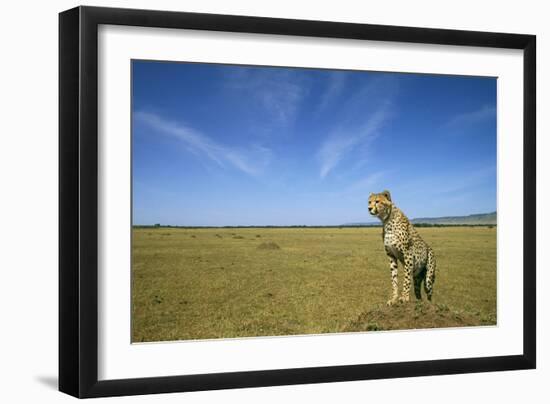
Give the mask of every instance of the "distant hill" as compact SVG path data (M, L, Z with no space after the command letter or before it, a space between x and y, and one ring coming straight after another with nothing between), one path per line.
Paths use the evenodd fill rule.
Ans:
M496 212L475 214L464 216L431 217L415 218L411 220L413 224L450 225L496 225L497 221ZM348 223L342 225L344 226L378 226L382 223L375 221L370 222L366 222Z
M475 214L464 216L453 216L430 218L416 218L412 220L413 223L418 224L434 224L457 225L493 225L497 224L497 217L496 212L491 212L489 213Z

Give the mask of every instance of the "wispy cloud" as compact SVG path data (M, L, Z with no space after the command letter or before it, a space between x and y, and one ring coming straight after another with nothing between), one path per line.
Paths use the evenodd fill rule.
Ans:
M354 180L345 184L341 187L336 189L332 188L329 188L312 192L302 192L298 193L299 196L309 198L322 198L326 200L336 200L340 201L344 200L365 200L366 196L370 192L374 192L376 187L381 188L382 181L384 180L389 171L376 171L378 172L373 172L366 176Z
M292 123L298 112L300 104L308 92L307 84L302 76L297 72L287 69L249 68L251 69L242 69L235 71L227 77L227 89L241 91L243 97L247 97L263 110L271 118L274 123L281 124L287 124Z
M496 166L493 162L484 166L475 168L465 171L438 173L433 173L432 175L408 180L407 182L398 187L403 193L409 193L419 189L429 197L428 199L437 197L457 195L480 188L496 178Z
M458 128L468 126L468 127L479 123L484 122L495 117L496 115L496 107L492 105L483 105L482 107L474 111L459 114L455 116L447 122L446 127L449 128Z
M346 84L348 75L344 72L336 71L338 72L331 72L329 80L325 91L321 97L319 102L319 106L317 112L321 112L325 110L336 99L340 96L344 89Z
M397 205L406 210L406 214L411 218L418 217L429 217L478 213L487 212L495 209L496 195L496 165L488 161L483 166L446 170L439 170L427 175L415 176L411 178L405 175L412 173L402 173L402 178L393 176L397 181L384 186L392 192L393 198ZM403 201L410 205L405 205Z
M374 139L383 125L390 115L389 107L391 102L387 101L381 103L377 109L367 118L366 122L354 130L352 129L342 130L338 130L332 133L322 144L317 154L318 159L320 163L320 177L324 178L339 164L341 160L357 146L366 144Z
M386 172L381 171L375 172L365 177L354 182L348 187L347 192L360 192L362 193L366 191L372 191L371 188L376 185L379 184L380 180L384 177L385 173Z
M440 180L440 185L433 190L435 195L450 195L463 192L469 190L474 189L489 180L492 180L496 178L496 165L492 164L472 170L456 177L450 176Z
M182 142L186 149L197 156L206 158L222 168L231 166L249 175L256 176L260 174L268 164L271 154L269 149L259 145L256 145L245 148L238 148L222 145L201 132L182 123L166 120L153 113L139 111L134 114L134 119L147 125L160 133L177 139Z

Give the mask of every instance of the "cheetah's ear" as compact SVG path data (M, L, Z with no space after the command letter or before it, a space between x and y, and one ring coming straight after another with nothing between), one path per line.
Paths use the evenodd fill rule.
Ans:
M385 190L381 193L385 196L387 200L391 202L391 196L389 191L387 190Z

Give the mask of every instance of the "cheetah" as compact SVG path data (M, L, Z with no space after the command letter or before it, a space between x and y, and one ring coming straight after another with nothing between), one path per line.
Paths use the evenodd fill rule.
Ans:
M429 301L431 301L436 269L436 262L434 252L421 237L403 212L392 202L390 192L386 190L380 193L371 193L368 200L368 209L370 214L379 218L383 224L382 236L386 253L389 258L391 272L392 296L387 304L392 305L398 302L409 302L411 275L414 279L415 297L421 300L421 285L424 280L424 289ZM404 277L402 295L398 298L398 260L404 267Z

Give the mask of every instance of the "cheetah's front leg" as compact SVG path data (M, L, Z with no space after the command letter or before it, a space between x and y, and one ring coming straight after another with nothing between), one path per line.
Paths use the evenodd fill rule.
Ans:
M412 252L406 251L404 254L404 275L402 295L399 299L400 302L409 302L410 298L411 278L413 268L414 258Z
M392 256L389 256L390 266L391 271L392 293L392 297L389 301L388 299L387 305L391 305L395 304L398 300L398 264L397 259Z

